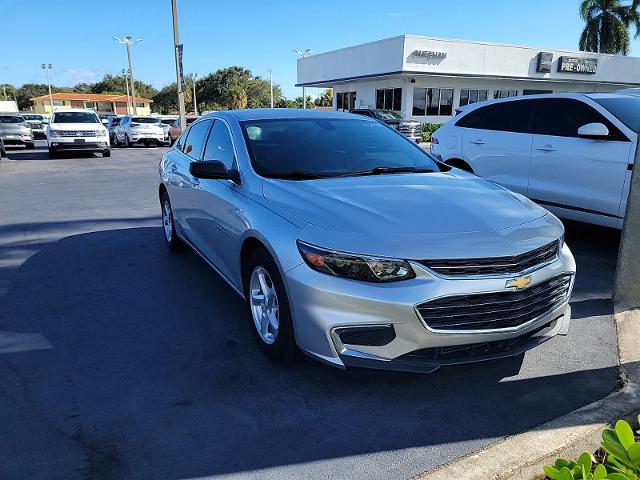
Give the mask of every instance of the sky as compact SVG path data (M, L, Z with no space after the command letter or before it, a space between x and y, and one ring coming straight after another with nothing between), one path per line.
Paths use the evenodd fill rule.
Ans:
M534 2L495 0L402 0L326 0L314 2L302 0L237 1L207 0L178 0L180 41L184 44L184 68L186 73L196 72L201 76L227 66L237 65L250 69L254 74L268 78L267 67L272 69L275 83L280 84L286 97L300 96L301 90L296 87L296 57L292 50L309 48L317 53L402 34L409 34L516 44L538 47L577 50L578 39L583 25L578 15L579 0L538 0ZM47 83L41 63L53 63L52 85L71 86L77 83L98 81L107 73L118 74L126 65L126 48L113 40L112 36L142 38L132 49L134 77L159 88L175 80L171 7L171 0L34 0L30 1L0 0L2 41L0 45L0 84ZM640 40L633 40L631 55L640 56Z

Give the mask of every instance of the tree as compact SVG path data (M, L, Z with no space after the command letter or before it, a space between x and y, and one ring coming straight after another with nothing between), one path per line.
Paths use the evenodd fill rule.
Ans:
M238 85L233 85L228 91L228 97L227 104L230 109L243 109L247 107L248 100L246 92L242 86Z
M326 107L331 107L333 104L333 89L329 88L327 88L324 93L321 94L314 102L315 106Z
M580 15L586 24L579 41L579 50L603 53L628 55L630 46L629 26L633 24L635 28L635 37L640 36L640 14L638 10L640 0L632 0L631 5L623 5L620 0L583 0L580 6Z
M153 103L152 105L155 112L163 114L170 114L178 112L178 106L177 87L175 82L161 89L153 98Z
M30 109L32 105L31 98L48 94L49 92L47 84L35 84L31 83L29 84L25 84L16 90L16 97L19 110L26 110ZM57 87L52 86L52 94L58 91Z
M127 90L126 82L127 76L125 75L119 75L105 74L102 80L89 86L90 93L105 94L118 94L125 95ZM138 80L135 80L135 92L137 97L151 98L159 92L152 86ZM75 87L86 88L84 84L80 84Z

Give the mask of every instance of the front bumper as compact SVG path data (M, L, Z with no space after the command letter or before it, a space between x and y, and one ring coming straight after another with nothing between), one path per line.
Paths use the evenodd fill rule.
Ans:
M5 145L23 145L32 144L34 141L33 134L29 133L30 134L8 134L3 136L3 141Z
M439 276L418 264L412 264L416 274L415 279L385 284L371 284L334 277L314 271L304 263L287 272L285 276L295 326L296 340L300 348L311 356L337 367L354 366L421 372L433 371L441 366L489 360L517 355L559 334L567 334L571 315L569 302L573 281L564 301L536 318L529 319L518 327L504 330L442 332L430 330L416 310L418 304L441 297L505 291L505 280L519 275L507 275L480 278ZM387 343L382 345L344 344L338 332L343 328L392 326L395 336ZM566 244L554 261L525 275L532 278L532 286L565 273L575 274L575 260Z
M94 139L81 141L74 141L74 139L51 139L48 143L51 149L59 151L85 151L102 152L107 151L111 148L107 137L102 137L99 139Z

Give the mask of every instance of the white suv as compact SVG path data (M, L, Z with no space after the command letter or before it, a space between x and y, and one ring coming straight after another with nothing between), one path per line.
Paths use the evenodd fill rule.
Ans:
M618 94L577 94L547 94L490 101L471 105L435 132L432 138L432 152L446 163L492 180L512 190L523 194L562 217L621 229L625 213L637 139L640 128L640 96Z
M66 109L54 111L46 132L46 136L50 158L55 158L59 152L64 150L96 152L102 153L102 157L109 157L111 153L108 133L95 112L85 109Z
M122 118L118 126L114 128L115 136L115 146L123 146L129 147L137 143L142 143L149 147L149 144L160 145L164 143L165 137L162 125L157 118L149 116L127 116Z

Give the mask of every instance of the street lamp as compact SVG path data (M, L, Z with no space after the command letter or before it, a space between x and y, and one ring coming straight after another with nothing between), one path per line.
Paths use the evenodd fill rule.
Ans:
M52 64L44 64L44 62L41 66L44 71L46 72L49 95L51 113L53 113L53 102L51 85L50 80L50 72L52 68Z
M129 115L131 114L130 105L131 107L129 86L128 73L127 69L122 68L124 69L121 70L123 76L125 80L127 97L127 114Z
M268 68L266 69L269 74L270 82L270 99L271 107L273 110L274 106L274 98L273 85L273 81L272 76L273 72L271 68Z
M196 73L191 73L190 76L192 80L193 92L193 103L194 115L197 116L198 114L197 108L196 89L196 79L199 75Z
M131 56L131 45L132 45L143 40L139 38L134 40L131 36L126 36L123 40L118 37L113 37L117 42L126 46L127 52L128 61L129 69L129 74L131 86L131 92L133 107L134 114L137 115L137 107L135 99L135 88Z
M295 49L292 51L297 54L299 58L304 58L309 56L313 54L314 53L308 48L303 51ZM303 109L306 109L306 92L304 84L302 87L303 91Z

